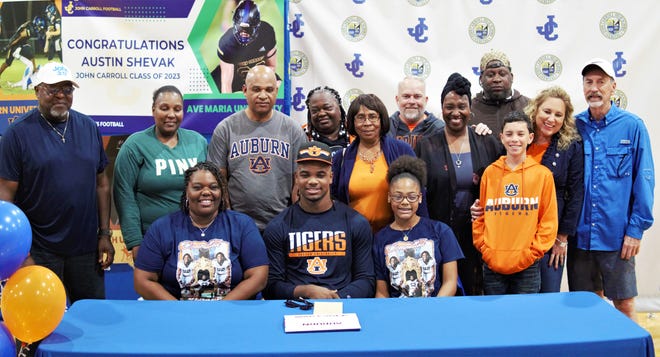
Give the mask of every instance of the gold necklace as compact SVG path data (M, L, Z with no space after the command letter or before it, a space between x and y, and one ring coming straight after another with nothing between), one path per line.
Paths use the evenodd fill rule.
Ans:
M403 239L404 241L408 241L409 237L409 235L414 228L416 226L414 225L410 227L407 232L403 232Z
M65 121L65 127L63 131L64 132L59 132L43 115L42 113L41 116L45 121L52 129L54 131L60 136L62 143L65 143L66 141L65 136L68 126L68 112L67 114L67 118Z
M373 157L367 158L365 154L365 152L371 152L368 150L366 150L362 152L358 151L358 156L359 154L360 159L369 164L370 164L370 173L373 173L375 169L375 163L377 160L380 154L380 148L374 153Z
M419 223L420 219L417 219L415 223L415 218L413 218L413 221L410 227L406 230L400 225L396 223L392 223L391 229L392 228L401 231L403 234L403 238L404 242L409 240L409 236L412 230L416 227L417 223ZM397 227L396 229L394 226L395 224ZM398 227L402 227L399 230Z

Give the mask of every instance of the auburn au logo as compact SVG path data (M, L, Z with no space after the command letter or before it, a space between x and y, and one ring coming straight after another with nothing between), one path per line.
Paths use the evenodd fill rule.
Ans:
M312 259L307 259L307 265L308 263L307 271L311 274L315 275L319 275L324 274L327 270L327 259L322 259L318 257L316 257Z
M271 169L271 165L270 162L271 158L267 158L262 156L258 156L255 158L250 158L250 165L249 169L254 173L259 174L264 174L268 173Z
M519 195L518 194L518 185L512 183L505 185L504 190L505 195L510 197Z

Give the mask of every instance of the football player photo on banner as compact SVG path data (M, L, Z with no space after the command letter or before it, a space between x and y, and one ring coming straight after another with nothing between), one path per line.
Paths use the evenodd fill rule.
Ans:
M0 67L0 135L4 132L7 126L23 114L28 112L36 107L36 99L33 88L34 76L39 67L49 61L61 61L62 57L61 44L61 13L51 1L22 1L20 2L0 2L0 53L2 63Z

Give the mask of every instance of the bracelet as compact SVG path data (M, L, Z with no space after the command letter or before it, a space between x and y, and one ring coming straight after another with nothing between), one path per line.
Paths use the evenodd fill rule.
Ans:
M112 237L113 233L113 231L109 229L98 229L97 236L103 236Z
M560 243L559 245L562 249L563 248L567 247L568 243L567 241L562 241L557 238L556 237L556 241Z

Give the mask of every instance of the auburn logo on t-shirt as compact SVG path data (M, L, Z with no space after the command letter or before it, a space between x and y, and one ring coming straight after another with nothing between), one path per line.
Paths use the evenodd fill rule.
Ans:
M270 158L261 156L257 156L256 158L251 158L249 159L250 163L249 170L256 174L263 174L268 173L271 169Z
M308 265L307 270L310 274L315 275L320 275L324 274L327 270L327 259L322 259L318 257L314 257L316 258L306 260Z

